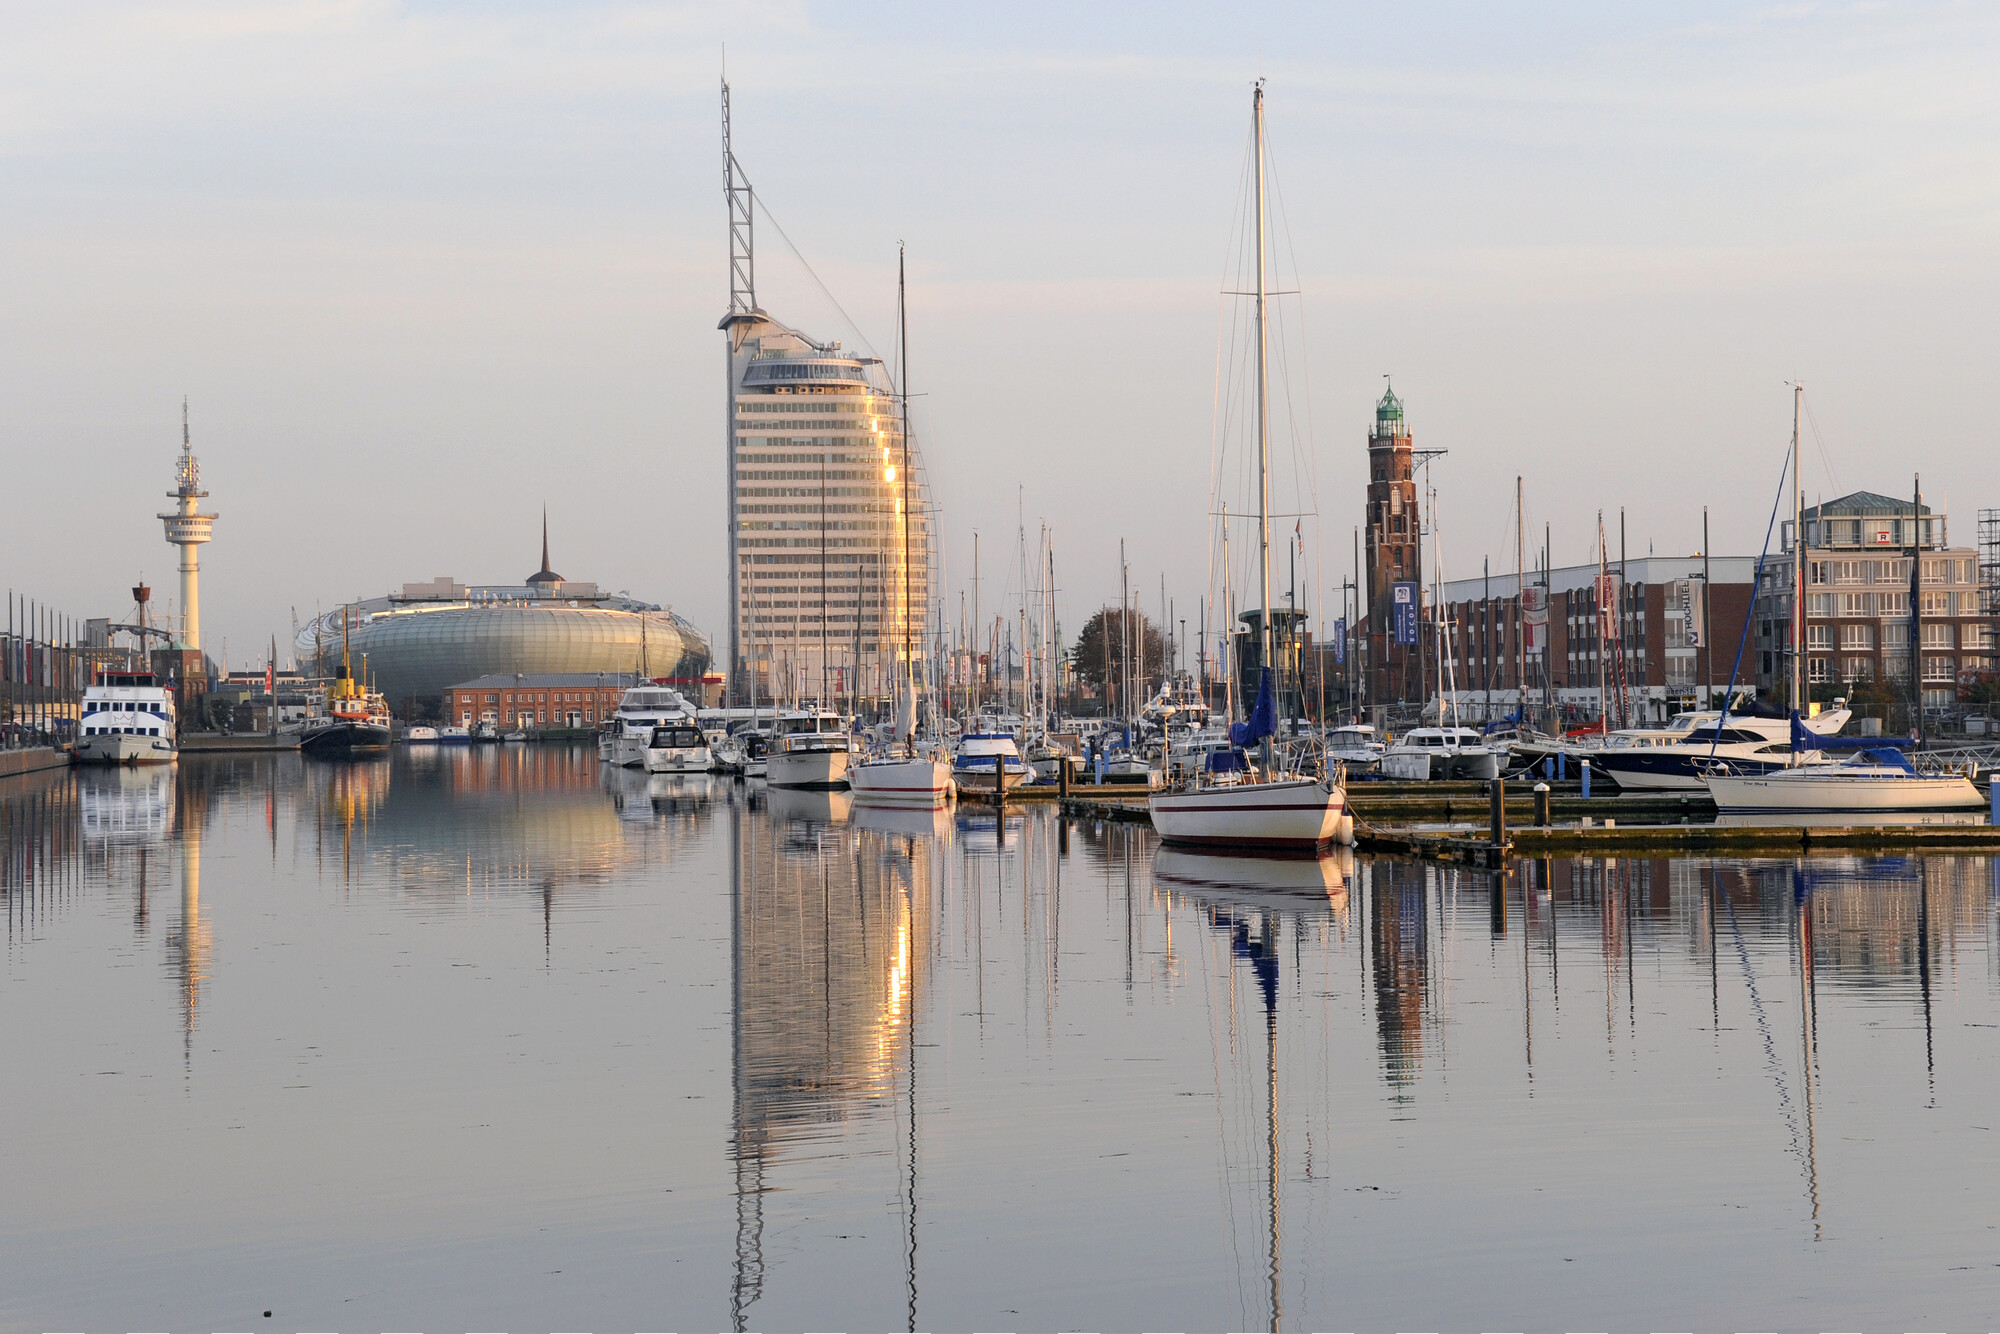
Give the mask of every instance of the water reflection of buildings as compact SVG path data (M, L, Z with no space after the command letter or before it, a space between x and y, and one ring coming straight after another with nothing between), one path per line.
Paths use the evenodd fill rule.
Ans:
M705 776L653 776L606 768L581 748L538 746L450 747L408 763L404 756L305 765L314 856L323 870L343 879L393 883L404 894L436 902L487 893L541 894L547 911L566 889L600 886L640 862L672 862L678 835L697 833L709 823L718 795Z
M766 819L737 804L728 813L731 857L734 1105L730 1155L736 1175L738 1230L730 1301L736 1329L743 1329L765 1286L764 1214L771 1173L785 1162L849 1151L836 1136L860 1121L896 1119L905 1144L899 1176L911 1318L915 1321L915 1235L917 1198L916 1067L912 1015L926 989L933 900L944 843L932 813L853 811L849 802L797 800L803 794L770 793Z
M1436 871L1421 864L1387 860L1370 863L1365 873L1370 970L1383 1074L1393 1086L1407 1085L1416 1078L1424 1057L1424 1019L1430 1003L1430 890Z

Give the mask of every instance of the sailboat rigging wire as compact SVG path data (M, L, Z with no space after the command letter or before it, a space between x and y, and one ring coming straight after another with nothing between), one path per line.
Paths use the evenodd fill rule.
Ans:
M1273 309L1281 325L1279 348L1281 379L1284 384L1287 422L1293 447L1294 493L1310 495L1312 502L1311 509L1316 519L1318 508L1316 457L1312 448L1315 432L1313 427L1305 307L1302 299L1298 308L1300 367L1299 384L1305 403L1305 422L1303 450L1301 446L1298 415L1293 406L1288 341L1282 337L1283 303L1276 303ZM1291 264L1293 294L1303 294L1304 282L1299 270L1295 243L1292 237L1270 131L1267 125L1265 139L1266 172L1276 204L1276 216L1286 243L1285 253ZM1301 487L1298 468L1303 459L1306 479Z
M1821 435L1813 411L1810 397L1801 395L1801 400L1807 420L1811 427L1815 445L1824 467L1836 493L1844 490Z
M818 288L870 355L881 361L872 344L859 326L840 304L768 208L761 195L754 192L752 196L755 203ZM883 368L886 376L886 361Z
M1783 502L1791 469L1791 456L1788 448L1784 465L1781 469L1778 491L1764 541L1755 569L1750 598L1722 710L1716 725L1709 758L1713 759L1728 717L1729 705L1732 700L1755 609L1763 569L1779 507ZM1803 607L1793 607L1795 617L1803 612Z

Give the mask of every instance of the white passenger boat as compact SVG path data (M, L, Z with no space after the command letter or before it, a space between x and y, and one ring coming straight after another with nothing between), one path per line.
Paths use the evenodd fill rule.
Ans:
M1002 792L1014 789L1029 781L1033 772L1022 757L1012 734L997 732L979 732L963 734L959 739L952 766L952 777L960 791Z
M1484 744L1480 732L1467 727L1423 727L1410 729L1401 739L1385 747L1377 767L1382 777L1402 781L1482 781L1499 777L1501 755Z
M618 706L599 733L599 756L620 767L647 768L655 731L662 727L686 726L697 730L696 711L676 689L644 683L623 690Z
M713 768L713 757L705 734L691 722L677 722L654 727L643 755L642 765L648 773L707 773Z
M121 671L106 668L85 691L80 706L74 760L86 764L160 764L173 762L177 756L175 699L152 672Z
M776 732L766 756L766 777L773 788L835 789L848 787L853 744L845 719L837 713L814 707L778 714Z
M1253 93L1256 266L1255 314L1256 346L1255 406L1260 574L1261 677L1255 709L1240 730L1232 728L1232 740L1244 747L1261 742L1260 767L1252 767L1242 750L1211 758L1208 768L1183 790L1153 793L1149 799L1152 822L1165 843L1175 846L1246 849L1283 854L1316 853L1341 836L1345 791L1329 777L1312 778L1278 765L1272 740L1277 709L1270 665L1278 660L1273 632L1270 556L1270 452L1268 404L1265 244L1266 231L1263 88L1260 80Z

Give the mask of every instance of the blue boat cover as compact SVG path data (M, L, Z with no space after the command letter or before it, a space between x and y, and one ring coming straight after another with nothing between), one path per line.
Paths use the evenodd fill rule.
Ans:
M1266 668L1261 671L1260 684L1256 704L1249 718L1243 723L1230 725L1230 740L1235 747L1246 747L1273 735L1275 730L1275 708L1271 670Z
M1813 750L1831 753L1862 752L1899 752L1915 744L1907 738L1882 736L1847 738L1814 734L1805 728L1795 710L1790 716L1791 744L1795 753ZM1903 763L1900 759L1895 761L1877 761L1887 763Z
M1209 773L1247 772L1248 768L1247 758L1243 751L1234 749L1226 751L1212 751L1206 757L1206 768Z

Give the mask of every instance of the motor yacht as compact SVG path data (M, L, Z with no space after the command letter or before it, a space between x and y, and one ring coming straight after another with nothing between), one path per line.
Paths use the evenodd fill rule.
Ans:
M960 791L1003 792L1019 787L1033 778L1033 772L1021 755L1013 735L1000 732L974 732L959 737L952 768L953 779Z
M1329 762L1342 764L1350 775L1372 772L1379 766L1386 748L1379 739L1374 727L1360 724L1351 724L1329 729L1326 736L1326 756Z
M683 721L655 726L647 743L642 762L647 773L707 773L713 766L713 757L705 734L690 722Z
M1789 720L1718 712L1702 715L1702 720L1684 735L1638 732L1608 736L1603 745L1587 754L1596 773L1609 776L1625 791L1702 791L1705 786L1705 769L1715 761L1728 761L1735 776L1757 775L1791 767L1793 750ZM1836 708L1800 722L1807 738L1835 736L1851 715L1846 708Z
M767 756L767 779L773 788L846 789L854 745L844 716L815 706L778 714L774 737Z
M685 726L698 732L695 710L679 692L669 687L644 684L627 688L622 692L619 704L599 734L599 756L620 767L647 768L655 731L663 727Z

